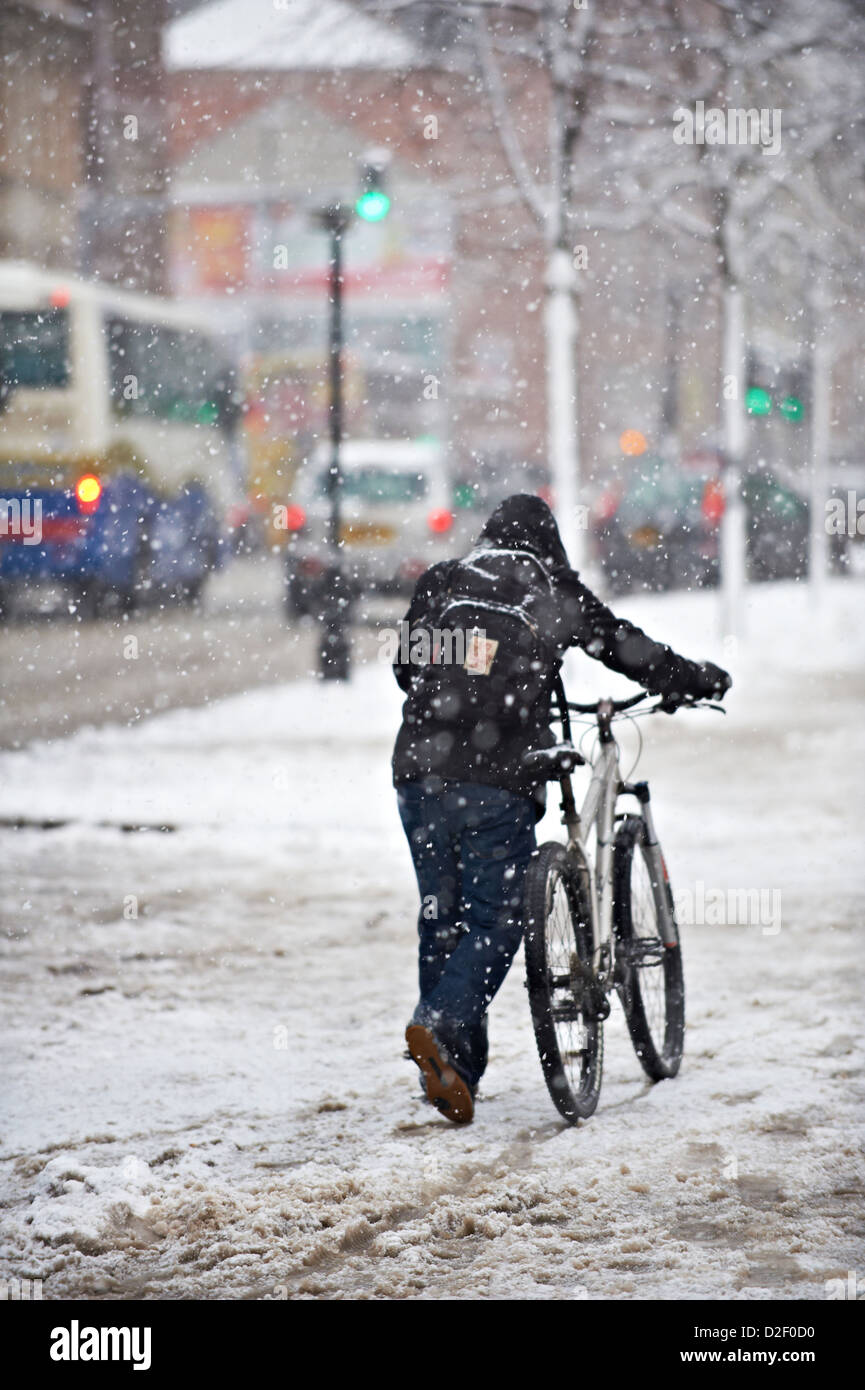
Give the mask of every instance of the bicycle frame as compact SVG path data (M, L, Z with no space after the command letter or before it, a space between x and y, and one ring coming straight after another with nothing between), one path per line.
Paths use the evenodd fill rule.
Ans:
M645 844L653 892L658 908L658 923L665 946L678 944L678 932L667 892L662 889L667 873L652 817L649 788L647 782L625 783L620 778L619 749L611 729L614 707L610 699L598 702L597 715L600 749L593 764L590 782L581 806L577 810L570 773L559 778L562 795L562 819L568 833L568 851L578 857L587 876L593 921L593 968L600 983L608 990L613 983L615 958L612 928L613 912L613 843L617 801L620 795L633 795L638 802L640 815L645 825ZM594 861L588 850L588 842L593 828L597 834ZM570 724L566 714L562 721L566 738L570 741Z

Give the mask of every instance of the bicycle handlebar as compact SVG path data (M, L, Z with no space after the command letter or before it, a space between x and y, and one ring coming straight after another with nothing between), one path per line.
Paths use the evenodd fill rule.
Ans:
M613 713L618 713L634 706L649 697L649 693L643 690L636 695L624 700L609 700ZM567 706L570 711L582 714L597 714L600 701L595 701L590 704L584 704L568 701Z
M567 701L568 711L584 714L598 714L600 703L608 703L612 708L612 714L623 712L652 697L649 692L643 691L625 700L596 701L590 704ZM645 713L651 713L662 711L672 713L677 708L706 708L713 709L723 714L727 712L721 704L703 699L695 699L686 696L676 702L673 708L668 708L664 697L659 698L659 702Z

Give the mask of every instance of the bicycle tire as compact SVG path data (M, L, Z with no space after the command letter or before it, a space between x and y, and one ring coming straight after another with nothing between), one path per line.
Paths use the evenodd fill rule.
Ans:
M571 1125L590 1116L597 1107L603 1069L603 1025L581 1005L579 982L581 970L591 971L593 945L591 908L587 872L581 869L573 853L557 842L546 842L535 852L527 869L524 894L526 980L537 1047L546 1084L556 1109Z
M654 1081L670 1078L678 1072L683 1052L685 1016L684 983L681 944L677 937L676 945L665 945L658 930L660 893L664 894L675 924L672 891L666 875L660 883L654 882L645 844L645 824L641 817L630 815L621 820L615 838L613 858L613 925L616 941L617 982L630 1036L637 1056L647 1076ZM635 864L645 867L646 879L634 893Z

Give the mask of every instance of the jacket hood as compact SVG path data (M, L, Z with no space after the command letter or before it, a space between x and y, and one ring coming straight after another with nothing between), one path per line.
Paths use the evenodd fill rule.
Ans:
M480 534L479 543L501 549L523 549L535 554L551 569L568 568L569 564L555 519L548 505L538 496L517 493L507 498L495 509Z

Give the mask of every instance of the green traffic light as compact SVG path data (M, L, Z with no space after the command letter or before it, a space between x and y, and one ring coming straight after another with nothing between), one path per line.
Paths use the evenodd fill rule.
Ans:
M770 393L763 388L753 387L748 389L745 399L746 411L751 415L764 416L771 414L772 400Z
M797 421L801 420L804 414L804 407L802 401L794 396L787 396L779 403L779 410L784 417L791 421Z
M463 509L471 507L474 503L475 493L474 489L470 483L464 483L456 486L454 490L453 500L456 507Z
M359 196L355 204L355 211L362 220L369 222L379 222L386 217L390 209L391 201L388 195L381 190L373 189L366 191Z

